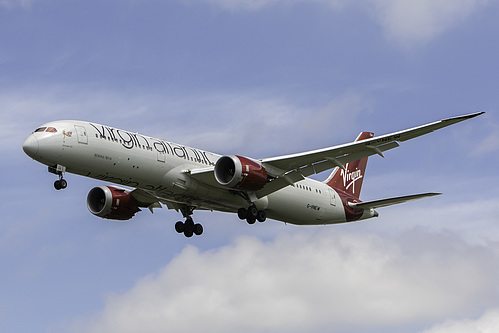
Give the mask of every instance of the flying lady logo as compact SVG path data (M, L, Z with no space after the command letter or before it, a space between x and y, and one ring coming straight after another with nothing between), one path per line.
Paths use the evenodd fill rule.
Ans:
M363 177L362 174L361 170L356 170L352 172L350 172L349 167L349 163L347 163L345 167L345 170L342 169L340 174L343 180L343 184L346 190L353 186L352 192L355 193L355 182Z
M64 139L65 141L66 137L72 137L72 131L67 131L67 133L64 129L63 131Z

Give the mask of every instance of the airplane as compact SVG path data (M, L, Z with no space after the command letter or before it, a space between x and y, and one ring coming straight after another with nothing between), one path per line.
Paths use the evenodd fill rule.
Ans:
M236 155L221 155L132 132L91 122L70 120L53 121L42 125L29 135L23 144L23 150L30 157L48 167L48 171L59 177L53 184L58 191L67 187L67 181L63 178L66 172L116 184L119 186L100 185L91 189L87 197L87 206L90 212L99 217L112 220L129 220L143 208L152 209L165 207L181 212L186 221L175 222L175 230L189 237L203 234L203 226L192 219L194 210L206 210L236 213L240 219L254 225L255 221L264 222L267 218L297 225L324 225L358 221L375 217L380 214L374 209L441 194L437 193L423 193L370 201L361 201L359 197L364 178L368 157L372 155L384 156L384 152L397 147L403 142L480 115L485 112L477 112L471 114L449 118L381 136L368 132L361 132L354 142L295 154L259 159ZM322 182L308 177L332 169L330 176Z

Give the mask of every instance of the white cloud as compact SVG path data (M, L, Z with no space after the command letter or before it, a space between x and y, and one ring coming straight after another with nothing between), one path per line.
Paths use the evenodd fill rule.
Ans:
M93 332L162 332L166 331L185 332L206 331L229 332L281 331L304 332L359 330L366 329L372 330L414 326L427 327L444 318L460 316L497 300L495 286L499 273L489 263L497 261L497 252L485 247L471 246L452 234L432 234L421 231L414 231L389 239L370 234L341 233L335 228L318 228L311 232L301 231L291 235L282 235L269 242L241 236L231 244L215 250L201 252L193 246L188 246L159 273L143 278L128 292L107 297L105 309L97 316L80 321L73 326L74 331Z
M463 21L477 9L483 5L487 1L465 0L414 0L410 1L392 0L366 0L374 5L376 9L373 15L383 28L386 35L397 43L406 47L410 47L423 44L433 39Z
M449 320L442 324L435 325L435 326L428 330L424 331L424 333L492 333L499 332L499 309L491 309L484 314L476 320Z
M342 0L314 0L313 2L327 6L334 10L341 10L350 6L355 6L369 13L382 28L388 39L405 48L410 48L423 45L462 22L474 12L488 2L488 0L358 0L354 1ZM301 2L312 2L303 0L203 0L233 11L249 10L255 11L271 5L286 5Z
M30 7L35 0L0 0L0 6L5 6L3 7L11 8L16 6L20 6L26 8Z

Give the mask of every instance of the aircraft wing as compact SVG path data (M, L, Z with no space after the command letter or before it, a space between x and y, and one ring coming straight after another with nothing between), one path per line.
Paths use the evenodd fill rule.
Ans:
M373 208L377 208L389 206L410 201L433 196L441 195L441 193L425 193L421 194L411 195L390 198L378 200L369 201L357 203L349 203L349 206L353 208L364 209L364 210Z
M283 170L291 170L317 164L323 162L328 161L335 167L334 158L342 165L350 161L375 154L382 155L383 151L398 147L396 143L405 141L430 133L434 131L483 114L485 112L480 112L471 114L446 119L420 126L360 141L345 144L301 153L270 158L263 159L262 162L266 165ZM352 154L356 154L353 159L346 156L352 156Z
M316 150L294 154L262 159L260 161L273 180L266 184L263 189L256 192L256 197L260 198L270 194L312 175L337 167L342 168L347 163L366 157L377 154L384 157L383 152L398 147L399 143L430 133L434 131L478 116L485 112L478 112L471 114L449 118L412 128L392 133L363 140ZM212 167L195 170L187 170L186 172L199 181L218 187L223 187L215 181L213 166Z
M269 183L261 190L257 192L257 197L262 197L301 180L305 177L337 167L343 168L345 164L362 158L377 154L384 157L383 152L398 147L399 143L430 133L434 131L478 116L485 112L478 112L471 114L449 118L412 128L372 138L336 146L300 153L269 158L263 159L261 161L266 170L276 179Z

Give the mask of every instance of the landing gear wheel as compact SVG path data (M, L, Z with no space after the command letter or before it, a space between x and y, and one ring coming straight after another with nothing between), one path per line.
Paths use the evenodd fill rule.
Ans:
M184 230L184 233L185 237L189 238L193 236L193 230L191 229L188 229Z
M181 221L177 221L175 225L175 229L177 233L183 233L185 228L184 225L185 224Z
M238 215L239 219L243 220L247 218L248 214L248 211L244 208L240 208L237 213L238 213Z
M184 235L189 238L190 237L192 237L194 232L194 223L192 219L193 218L189 218L191 217L187 218L185 223L184 226Z
M258 214L258 210L257 210L256 206L250 206L247 211L247 217L251 217L256 219L256 218Z
M260 222L264 222L266 219L266 215L265 211L261 210L259 210L257 214L257 220Z
M60 179L55 181L54 184L54 188L57 190L59 190L67 188L67 182L66 180L62 178L62 176L61 175Z
M248 216L246 219L247 223L250 224L254 224L256 222L256 218L252 216Z
M194 234L198 236L202 234L203 232L203 227L200 223L194 225L193 230Z

